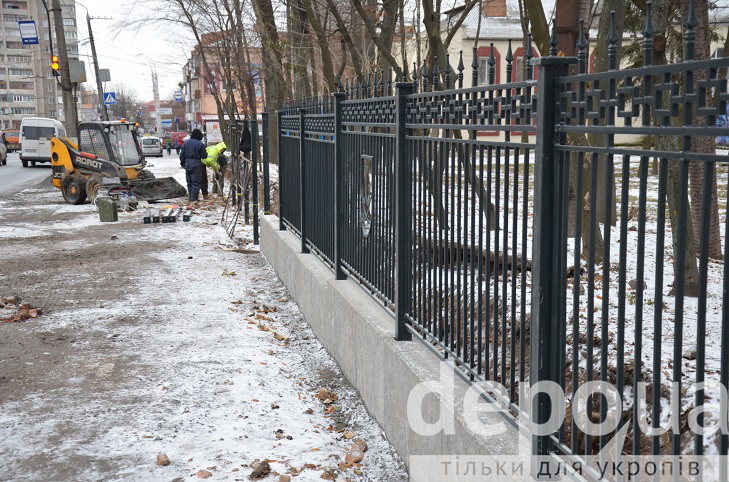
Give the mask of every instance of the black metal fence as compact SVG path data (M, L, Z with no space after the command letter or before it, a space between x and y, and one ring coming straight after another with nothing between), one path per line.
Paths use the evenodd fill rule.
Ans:
M258 124L256 120L251 121L246 120L227 123L227 133L230 164L227 168L230 172L220 176L215 175L214 180L220 193L225 195L225 206L221 217L221 221L230 238L234 236L241 215L243 213L245 224L253 224L253 237L254 244L259 244L258 193L258 177L259 155ZM268 114L263 114L263 155L266 160L263 164L264 182L264 210L268 212L268 170L267 153L268 149L266 119ZM241 135L245 126L251 130L251 152L243 152L240 145ZM228 190L225 194L226 178L229 178Z
M302 239L302 252L315 251L341 279L348 277L363 285L397 320L397 340L422 339L442 357L454 359L466 378L499 382L506 390L492 392L515 416L544 424L556 408L540 394L527 404L528 388L540 381L557 382L576 411L580 388L592 381L615 386L620 412L610 411L609 396L589 395L579 410L595 424L615 418L615 431L630 424L629 436L617 441L617 456L703 454L708 445L727 456L729 437L725 432L712 439L687 435L684 423L669 428L666 435L643 435L641 425L657 429L671 411L683 421L689 408L707 409L703 382L726 388L729 382L729 291L726 263L709 257L713 221L721 216L725 225L723 258L728 258L729 217L726 212L727 153L707 152L696 140L725 135L715 122L726 113L729 58L693 61L696 21L692 4L685 23L683 63L652 66L652 30L649 1L643 43L644 67L619 71L615 28L609 37L608 72L587 73L587 42L581 33L577 58L558 57L555 32L548 55L536 58L530 44L524 54L525 80L516 82L511 46L506 56L506 83L496 84L493 48L486 86L464 87L463 53L454 71L448 58L445 72L413 72L414 81L401 81L384 72L346 83L339 92L327 97L290 102L279 112L281 229L290 229ZM557 431L533 439L534 453L583 460L601 452L613 435L591 436L571 410ZM654 146L618 145L615 139L625 135L642 136ZM675 407L666 393L671 384L682 402ZM688 173L693 163L700 163L698 185ZM701 223L692 253L692 223ZM474 59L469 74L477 85L478 65ZM725 462L717 471L718 480L728 480ZM701 217L692 219L688 192Z

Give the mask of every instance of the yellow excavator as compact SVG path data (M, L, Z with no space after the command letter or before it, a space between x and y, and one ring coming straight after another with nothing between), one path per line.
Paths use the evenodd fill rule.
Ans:
M138 200L154 201L182 197L187 194L187 190L173 178L157 178L149 171L145 169L146 163L137 139L138 124L122 121L94 122L86 122L78 125L78 145L65 137L52 137L51 145L52 181L55 187L60 189L65 200L71 204L81 204L88 198L93 203L100 189L105 189L112 197L118 197L125 193L129 195L134 194Z

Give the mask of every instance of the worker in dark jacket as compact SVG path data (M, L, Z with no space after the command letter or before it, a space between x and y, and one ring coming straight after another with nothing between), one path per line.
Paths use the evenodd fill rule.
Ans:
M189 198L191 202L197 204L199 197L199 192L201 189L201 178L206 169L201 159L207 158L207 150L202 142L203 134L199 129L194 129L191 134L190 138L184 144L180 153L180 164L186 171L186 176Z

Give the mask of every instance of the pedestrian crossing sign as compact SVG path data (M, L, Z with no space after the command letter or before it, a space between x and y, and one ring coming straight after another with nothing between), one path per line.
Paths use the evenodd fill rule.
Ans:
M117 104L116 96L116 92L105 92L104 95L104 104L106 105L110 105Z

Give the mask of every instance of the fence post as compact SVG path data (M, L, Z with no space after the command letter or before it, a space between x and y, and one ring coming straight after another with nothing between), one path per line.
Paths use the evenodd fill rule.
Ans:
M411 334L406 325L406 315L411 309L411 260L412 254L411 225L412 187L411 164L406 143L406 96L413 93L413 84L409 82L397 82L396 87L396 155L395 159L396 219L395 235L396 239L396 292L395 299L397 326L396 339L400 341L411 340Z
M335 189L335 208L334 231L335 240L334 245L334 258L336 279L342 280L347 278L342 268L343 236L345 213L345 205L343 197L344 169L344 159L342 155L341 132L342 128L341 124L342 110L341 102L346 98L346 93L342 92L334 92L334 139L335 165L334 169Z
M561 218L559 210L559 192L560 166L555 157L555 128L559 111L556 78L567 75L569 65L577 63L574 57L556 57L556 53L530 61L538 70L537 96L538 102L536 123L537 135L535 152L534 217L532 284L531 352L530 385L547 381L559 383L559 339L560 283L564 283L564 272L560 273L561 233L560 223L568 221ZM538 435L532 434L532 455L540 457L533 457L531 467L533 476L539 480L538 474L543 474L540 458L549 455L551 446L549 434ZM531 400L531 424L541 425L550 420L553 408L546 393L543 391Z
M264 214L270 214L270 188L269 165L269 147L268 118L269 114L266 112L262 112L262 137L263 183L263 194Z
M259 245L259 222L258 175L257 171L259 154L258 145L258 123L257 116L254 116L251 122L252 128L251 136L252 148L252 171L251 175L252 183L252 201L253 229L253 239L254 245Z
M278 109L277 114L277 134L279 150L278 151L278 179L279 187L278 185L279 203L279 230L282 231L286 229L283 219L283 211L282 196L284 184L283 182L282 161L282 142L281 127L283 111Z
M306 208L305 202L306 196L305 194L306 190L304 179L305 179L305 133L304 129L305 109L299 109L299 129L300 177L300 201L299 205L300 209L300 215L301 251L302 255L310 252L306 244L306 218L305 214Z

